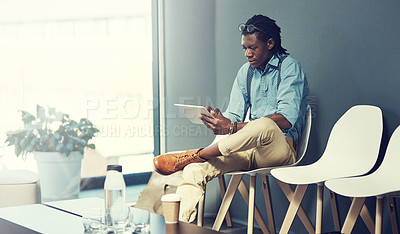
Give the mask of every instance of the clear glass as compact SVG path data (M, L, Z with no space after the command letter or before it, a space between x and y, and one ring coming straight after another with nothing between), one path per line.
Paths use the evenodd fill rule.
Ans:
M118 229L123 229L126 227L127 223L127 211L125 203L125 189L120 189L118 190L105 190L106 208L106 224L111 227L117 230Z
M94 208L92 209L84 210L82 214L83 222L84 229L85 233L106 233L107 227L106 229L105 222L105 216L104 209L100 208Z
M129 220L131 228L134 233L148 233L150 228L150 214L149 210L136 208L134 207L130 207L129 216Z

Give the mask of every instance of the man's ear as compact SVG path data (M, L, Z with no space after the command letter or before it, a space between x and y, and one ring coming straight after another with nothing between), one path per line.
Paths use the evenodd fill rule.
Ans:
M274 46L274 40L271 38L269 38L267 42L267 46L268 50L271 50Z

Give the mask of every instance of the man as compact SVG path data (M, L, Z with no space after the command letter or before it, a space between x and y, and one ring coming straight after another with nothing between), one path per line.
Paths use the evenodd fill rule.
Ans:
M296 144L300 138L304 127L307 104L307 99L309 91L305 74L301 66L296 60L289 56L285 49L281 46L280 29L272 19L262 15L255 15L244 24L239 24L239 30L242 35L242 46L248 61L239 69L231 91L229 106L224 115L217 109L206 106L215 119L202 115L200 117L204 124L217 135L230 134L225 138L220 140L217 144L176 154L160 155L154 159L154 168L158 173L167 175L183 169L183 180L176 192L182 196L180 215L180 221L191 222L195 219L197 211L196 207L204 191L206 183L212 179L227 172L290 164L294 163L296 159ZM246 112L250 111L249 122L245 122Z

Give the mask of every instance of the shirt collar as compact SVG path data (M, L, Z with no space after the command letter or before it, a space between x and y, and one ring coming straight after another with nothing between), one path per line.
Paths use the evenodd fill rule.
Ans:
M268 63L268 65L275 66L273 67L278 67L279 63L279 59L277 55L275 53Z
M257 68L258 69L262 72L264 72L268 71L269 67L272 67L270 66L277 68L279 64L279 59L277 55L275 53L271 59L270 59L265 68L264 71L261 71L261 69Z

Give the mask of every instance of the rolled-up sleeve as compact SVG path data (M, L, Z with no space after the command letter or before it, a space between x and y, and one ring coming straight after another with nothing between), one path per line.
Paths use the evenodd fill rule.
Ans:
M281 65L281 82L278 90L277 97L277 113L281 114L290 122L293 128L299 116L301 101L302 100L306 83L306 77L302 67L296 60L290 58L283 61Z
M247 94L246 85L248 64L244 64L239 70L236 77L232 87L230 97L229 104L227 110L222 114L228 118L232 121L239 122L243 122L247 112L249 105L247 101Z

